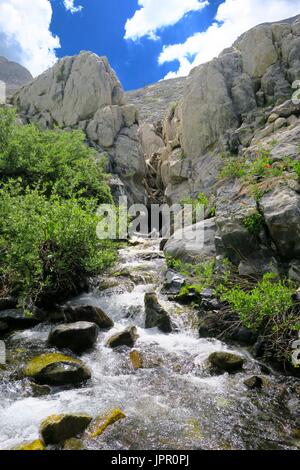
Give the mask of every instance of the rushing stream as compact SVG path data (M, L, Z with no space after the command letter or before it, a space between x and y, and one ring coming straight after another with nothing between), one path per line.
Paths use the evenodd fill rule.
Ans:
M300 442L290 436L296 424L286 405L289 390L297 380L266 372L245 350L226 345L216 340L199 339L197 331L197 315L192 309L169 302L159 293L165 262L159 254L157 242L149 241L121 250L119 270L124 270L132 274L129 281L107 289L80 296L75 302L100 306L115 322L114 329L99 334L96 348L81 358L92 370L92 379L80 387L65 389L53 389L50 395L37 398L31 396L26 380L11 380L8 375L27 358L46 351L54 351L45 344L52 325L42 324L32 329L12 334L7 342L9 367L0 386L0 448L5 449L38 438L38 429L40 421L49 415L65 412L84 412L96 416L119 406L128 418L112 426L97 440L85 443L88 448L106 449L297 449ZM144 294L156 290L160 301L170 313L178 331L168 336L156 330L144 330ZM238 352L246 357L245 371L234 375L211 376L204 364L211 352L223 350ZM118 352L105 347L105 339L130 325L138 326L139 337L135 347L144 357L144 368L134 370L130 361L128 348ZM248 390L242 381L254 374L264 375L266 384L262 390Z

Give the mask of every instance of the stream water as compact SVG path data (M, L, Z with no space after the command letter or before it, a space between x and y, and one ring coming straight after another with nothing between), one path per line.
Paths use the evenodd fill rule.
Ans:
M121 282L117 286L83 295L72 301L101 307L115 322L114 328L108 332L101 332L95 349L81 358L92 370L92 379L78 388L53 389L50 395L37 398L31 396L26 380L11 380L11 372L29 357L45 351L54 351L45 344L52 325L42 324L32 329L12 334L7 342L8 356L8 368L0 385L0 448L9 449L25 441L37 440L39 423L49 415L65 412L82 412L97 416L118 407L124 411L127 418L112 426L98 439L92 442L86 442L87 447L93 449L254 449L299 449L299 442L291 437L295 422L287 406L297 406L296 398L288 394L298 380L271 373L263 374L260 364L255 361L246 350L231 347L216 340L199 339L197 329L197 315L192 309L169 302L160 294L161 278L166 269L165 262L160 255L157 241L150 241L121 250L118 269L130 272L131 282ZM157 290L160 301L169 312L178 331L168 336L156 330L144 330L144 294ZM138 326L139 338L135 347L143 356L145 368L134 370L130 361L128 348L118 352L105 347L105 339L130 325ZM212 376L205 365L210 352L225 350L236 352L246 357L245 370L239 374ZM265 375L265 385L262 390L250 391L242 381L254 374Z

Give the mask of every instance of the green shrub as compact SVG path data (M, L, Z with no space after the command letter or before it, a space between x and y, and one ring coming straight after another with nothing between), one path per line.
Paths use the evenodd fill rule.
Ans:
M203 193L199 193L197 197L196 198L188 197L185 198L181 200L181 204L182 206L187 205L191 205L194 207L199 206L197 205L202 205L205 207L207 207L209 202L208 197Z
M278 280L275 274L269 273L264 275L263 279L251 291L245 291L239 286L224 291L221 297L222 300L228 302L233 311L238 314L244 326L253 330L258 330L262 327L264 323L269 322L273 323L272 328L276 327L277 322L280 322L288 310L292 307L293 303L292 296L295 290L294 286L290 282ZM295 328L295 325L288 325Z
M264 219L263 215L258 212L256 212L244 218L243 223L244 227L252 234L258 236L261 230L264 226Z
M95 215L96 205L92 200L79 200L75 197L64 200L55 195L48 198L38 190L24 189L18 184L14 183L2 186L0 193L0 253L0 273L1 289L19 297L26 303L35 303L45 299L65 297L76 292L86 277L97 273L112 263L116 258L116 249L112 242L100 242L96 235L96 226L99 220Z
M21 178L21 183L24 189L28 186L32 188L43 188L49 197L53 192L65 198L79 196L97 198L99 203L111 202L110 192L107 182L107 176L103 171L103 162L97 160L97 154L85 144L85 137L82 131L66 132L58 129L54 130L40 130L37 126L32 124L23 126L17 125L15 121L15 113L12 109L0 108L0 179L5 182L13 178Z

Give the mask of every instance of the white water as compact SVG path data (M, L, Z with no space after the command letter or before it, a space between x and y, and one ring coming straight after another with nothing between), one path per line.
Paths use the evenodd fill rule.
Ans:
M130 292L120 285L116 288L84 295L74 301L99 306L116 322L114 328L108 332L100 333L95 350L82 356L82 360L89 366L92 372L92 379L80 388L65 390L53 390L50 396L38 398L31 397L23 381L4 381L0 386L0 448L5 449L38 438L38 429L40 421L53 413L72 412L85 412L97 417L119 406L128 418L112 426L96 441L87 444L88 448L105 449L268 449L295 448L295 443L288 437L293 423L280 399L281 377L267 376L268 385L263 392L247 390L243 383L245 377L261 372L259 366L245 350L232 349L219 341L198 339L196 324L196 314L189 308L170 303L161 295L160 300L178 327L179 333L165 335L155 329L144 330L144 293L159 289L160 278L166 266L160 258L144 262L145 250L149 254L157 252L157 243L149 242L139 247L125 249L121 252L120 269L126 268L133 274L138 268L139 276L153 277L153 285L139 284ZM19 365L23 358L50 350L46 344L51 325L40 325L33 329L15 333L8 343L8 348L18 360ZM134 347L143 354L145 368L134 371L129 359L129 349L119 353L104 346L106 338L130 325L138 326L139 339ZM204 365L210 352L228 350L244 355L246 359L245 372L234 375L211 376Z

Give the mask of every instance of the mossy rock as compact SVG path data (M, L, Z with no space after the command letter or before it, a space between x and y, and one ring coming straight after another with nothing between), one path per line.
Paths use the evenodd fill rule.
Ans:
M40 425L40 433L44 442L47 444L58 444L71 438L79 435L84 432L91 422L93 417L83 414L62 414L60 415L52 415L45 419Z
M244 362L244 359L240 356L235 354L224 352L216 352L209 355L208 361L213 368L220 372L227 372L232 373L237 372L242 370Z
M135 370L139 369L143 367L143 359L139 351L135 350L134 350L130 352L130 358L132 366Z
M39 439L29 443L25 443L13 449L13 450L26 451L41 451L46 449L45 445L43 441Z
M260 389L262 388L264 383L262 378L257 376L253 376L245 380L244 381L244 385L250 389L251 390L256 389Z
M122 419L126 418L126 415L118 408L116 408L110 413L104 416L100 416L95 419L91 426L89 430L90 437L95 438L99 436L104 432L107 427L113 424Z
M81 439L75 438L70 438L65 441L63 446L63 450L68 451L74 451L85 450L84 444L83 443Z
M40 384L55 385L57 386L80 383L90 378L91 374L90 370L80 360L61 354L54 353L50 354L44 354L31 359L24 368L23 373L24 376L34 380Z

